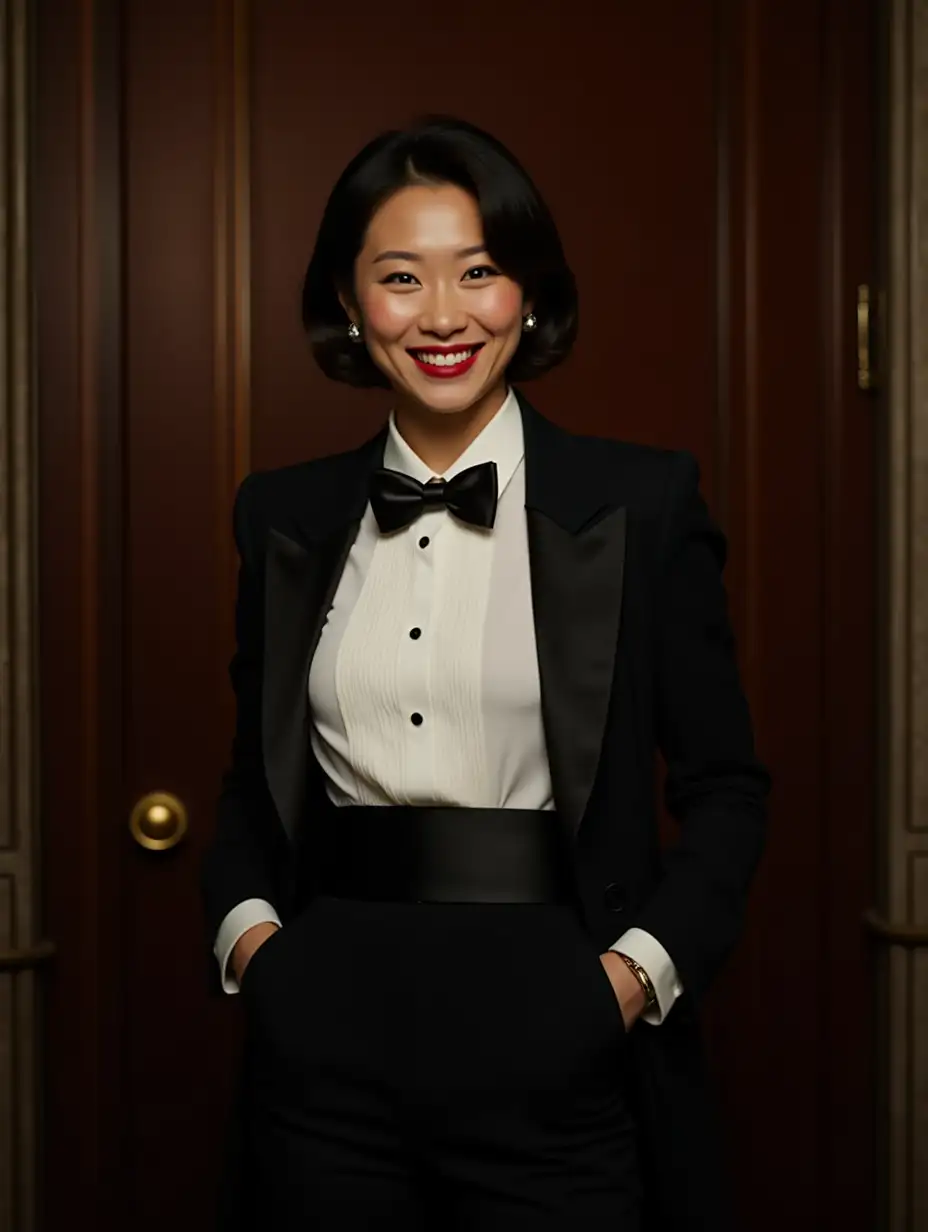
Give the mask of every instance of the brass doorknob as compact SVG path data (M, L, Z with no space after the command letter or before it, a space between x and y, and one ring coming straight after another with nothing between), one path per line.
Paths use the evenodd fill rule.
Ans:
M187 810L181 801L169 792L153 792L142 797L135 805L130 816L129 825L130 832L137 843L148 850L161 851L177 845L185 835L187 828Z

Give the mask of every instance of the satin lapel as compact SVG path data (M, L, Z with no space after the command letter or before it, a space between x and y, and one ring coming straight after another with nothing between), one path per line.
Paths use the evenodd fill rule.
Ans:
M349 552L356 538L365 507L370 473L383 460L384 430L357 451L313 464L307 471L306 481L285 502L278 523L288 531L271 528L266 547L264 666L262 697L262 740L265 770L269 788L285 831L293 841L296 837L305 801L310 745L308 679L310 665Z
M626 510L609 501L608 483L597 479L592 442L582 444L535 413L522 399L526 444L526 516L543 719L554 798L557 809L573 832L579 828L595 780L611 696L621 617L626 541Z
M307 549L272 529L267 546L265 610L265 642L262 717L264 761L268 785L282 823L291 840L295 838L305 799L307 763L309 752L308 674L312 659L347 556L356 537L359 523L356 519Z

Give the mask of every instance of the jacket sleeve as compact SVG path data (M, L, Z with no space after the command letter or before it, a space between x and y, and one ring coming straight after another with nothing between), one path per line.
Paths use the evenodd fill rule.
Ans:
M235 726L230 763L222 781L214 836L204 858L201 875L208 943L211 956L220 925L233 908L249 899L260 899L275 905L277 890L275 871L280 868L278 845L283 837L265 777L261 743L261 712L264 612L263 546L256 526L252 476L243 482L235 499L234 532L239 555L239 567L235 620L236 650L230 665L230 676L235 698ZM211 971L218 976L215 960L211 958Z
M655 596L655 689L657 740L667 765L666 800L669 812L681 824L677 843L666 853L663 877L634 923L653 934L669 952L687 992L699 999L735 945L742 928L748 890L763 849L769 776L755 756L752 724L739 676L722 575L726 557L726 541L711 519L699 491L699 469L691 454L674 454L664 513Z

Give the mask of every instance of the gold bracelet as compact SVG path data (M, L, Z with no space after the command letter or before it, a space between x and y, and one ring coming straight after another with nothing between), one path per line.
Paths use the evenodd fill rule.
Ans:
M657 996L649 976L641 965L627 955L619 951L615 951L626 964L636 978L645 996L645 1012L657 1005Z

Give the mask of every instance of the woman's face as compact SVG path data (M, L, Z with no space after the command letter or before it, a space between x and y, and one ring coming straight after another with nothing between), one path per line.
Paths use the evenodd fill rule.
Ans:
M476 201L460 187L447 185L406 187L393 195L373 216L355 266L356 307L342 301L352 319L358 322L372 359L388 379L401 400L444 415L465 411L506 390L505 371L520 341L524 307L521 287L496 269L485 248L481 217Z

